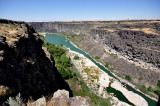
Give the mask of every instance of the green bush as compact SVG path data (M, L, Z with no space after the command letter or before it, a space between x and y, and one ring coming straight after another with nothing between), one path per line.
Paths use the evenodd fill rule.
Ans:
M100 57L96 56L95 55L95 59L100 59Z
M45 39L43 35L39 35L40 39L44 41Z
M118 57L118 55L114 55L114 59L117 59Z
M141 87L140 85L140 90L145 93L147 92L147 88L143 85Z
M153 90L151 86L150 86L146 89L151 92L153 91Z
M144 78L140 77L137 79L141 80Z
M64 79L68 79L72 77L73 76L72 71L68 68L65 69L65 70L62 68L57 70L59 71L59 72Z
M109 67L109 63L107 62L105 62L105 67L109 68L107 67Z
M160 88L160 80L158 80L157 87Z
M110 53L110 56L114 57L115 60L116 58L117 60L118 56L117 54Z
M160 90L155 90L154 93L158 95L160 95Z
M127 75L125 77L126 80L131 81L132 81L132 80L131 76Z

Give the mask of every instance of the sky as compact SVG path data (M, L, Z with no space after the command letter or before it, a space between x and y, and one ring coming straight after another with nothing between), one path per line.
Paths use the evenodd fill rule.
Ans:
M116 20L137 19L160 19L160 0L0 0L0 18L7 19L9 19L19 21L34 22L59 21L97 21Z

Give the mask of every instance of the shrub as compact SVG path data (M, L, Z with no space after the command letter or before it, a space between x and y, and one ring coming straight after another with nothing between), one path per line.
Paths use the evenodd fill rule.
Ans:
M68 68L67 67L64 71L64 68L60 68L62 69L58 69L59 72L64 79L68 79L72 77L73 77L72 71Z
M128 75L126 75L125 78L126 80L131 81L133 79Z
M154 93L158 95L160 95L160 90L155 90Z
M157 87L160 88L160 80L158 80Z
M115 69L112 67L110 67L109 70L112 71Z
M110 56L114 57L115 60L116 58L117 60L118 56L117 54L110 53Z
M95 55L95 59L100 59L100 57L96 56Z
M114 59L117 59L118 57L118 55L114 55Z
M39 35L39 38L44 41L45 39L43 35Z
M109 67L109 63L107 62L105 62L105 67Z
M137 79L141 80L144 78L140 77Z
M153 91L153 90L151 86L150 86L146 89L151 92Z

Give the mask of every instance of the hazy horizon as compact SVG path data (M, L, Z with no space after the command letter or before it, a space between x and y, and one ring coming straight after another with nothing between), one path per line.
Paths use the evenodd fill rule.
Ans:
M72 0L24 0L1 0L0 3L0 18L18 21L35 22L44 22L65 21L107 21L128 20L141 20L156 19L160 19L160 13L159 15L160 6L159 8L160 1L158 0L114 0L110 1L106 0L80 0L78 1Z

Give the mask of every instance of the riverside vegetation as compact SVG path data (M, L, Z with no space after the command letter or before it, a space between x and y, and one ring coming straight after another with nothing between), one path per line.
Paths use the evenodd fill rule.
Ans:
M43 35L40 35L40 37L44 42L43 46L47 48L50 53L53 57L55 61L55 65L57 68L57 69L62 76L69 85L73 93L73 96L81 96L87 98L88 102L93 105L110 106L111 106L110 99L111 98L102 98L91 92L90 91L86 84L83 81L79 73L75 67L70 61L68 57L66 55L67 50L64 47L63 49L63 45L57 45L57 46L48 42L45 40ZM75 59L78 59L78 57L75 57Z
M62 45L56 46L55 45L48 42L43 39L45 38L41 35L40 37L44 42L43 46L46 47L54 59L55 61L55 65L57 69L64 79L68 79L73 77L73 72L71 71L71 67L72 65L69 60L66 56L65 52L66 52L62 47Z

